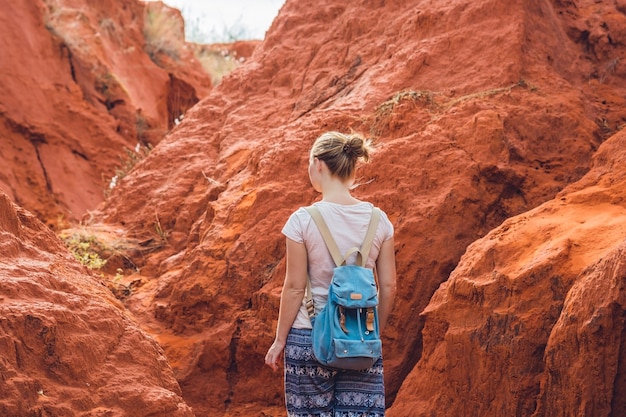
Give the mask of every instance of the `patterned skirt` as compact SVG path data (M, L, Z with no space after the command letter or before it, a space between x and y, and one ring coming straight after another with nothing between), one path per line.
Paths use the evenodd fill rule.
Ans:
M362 371L350 371L327 368L316 361L312 354L311 330L291 328L284 351L285 357L285 397L288 417L383 417L385 413L385 397L384 388L383 365L381 357L370 369Z

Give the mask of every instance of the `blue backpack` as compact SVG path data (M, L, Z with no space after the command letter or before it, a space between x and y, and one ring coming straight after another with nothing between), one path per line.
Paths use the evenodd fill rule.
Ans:
M324 308L316 315L312 297L310 279L307 280L307 294L305 300L313 328L312 333L313 354L320 363L331 368L354 370L363 370L371 367L382 354L382 343L380 338L377 307L378 303L378 292L373 270L365 267L368 256L376 231L380 217L380 210L374 207L365 240L360 248L352 248L342 257L332 236L317 207L310 205L307 209L317 226L336 265L328 293L328 301ZM355 252L357 256L357 265L346 265L346 259Z

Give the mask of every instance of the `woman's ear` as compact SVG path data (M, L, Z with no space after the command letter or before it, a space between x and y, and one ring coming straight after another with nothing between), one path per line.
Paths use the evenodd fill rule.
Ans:
M314 168L317 172L321 172L323 164L323 163L319 158L315 157L314 156L313 163Z

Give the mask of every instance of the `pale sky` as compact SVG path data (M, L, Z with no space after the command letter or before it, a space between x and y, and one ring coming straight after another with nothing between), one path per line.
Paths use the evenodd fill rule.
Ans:
M247 39L263 39L272 22L277 15L285 0L162 0L165 4L180 9L185 20L186 36L190 41L198 41L217 42ZM207 39L189 39L189 38L205 37ZM228 39L229 37L238 39Z

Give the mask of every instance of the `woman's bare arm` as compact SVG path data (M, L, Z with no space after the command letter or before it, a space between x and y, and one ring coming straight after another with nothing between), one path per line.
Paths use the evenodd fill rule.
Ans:
M299 243L287 238L286 249L286 270L285 279L281 295L280 306L276 336L274 342L266 354L265 363L275 370L278 369L278 362L287 340L287 336L299 310L303 300L308 277L307 276L307 253L304 243Z
M396 269L395 256L394 239L392 238L382 243L376 264L379 286L379 305L378 310L380 329L381 334L385 327L394 302L396 291Z

